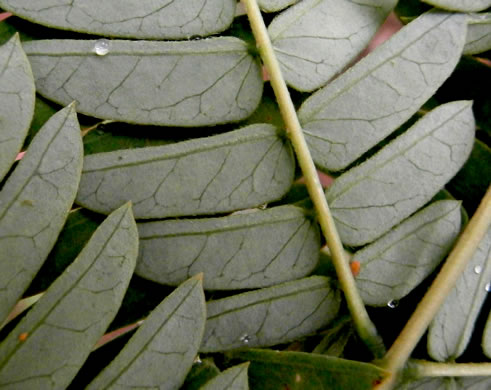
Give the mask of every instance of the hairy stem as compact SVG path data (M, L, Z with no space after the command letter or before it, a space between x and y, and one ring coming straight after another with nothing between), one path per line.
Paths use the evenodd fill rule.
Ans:
M478 208L448 257L444 265L428 291L418 305L415 311L379 365L393 373L397 373L402 369L416 345L426 330L429 324L436 314L470 260L488 229L491 223L491 187L489 187ZM377 390L387 390L393 388L395 380L394 374L378 385Z
M491 376L491 363L441 363L419 360L411 360L409 363L411 372L416 378L431 377L453 377L476 376Z
M292 143L304 177L308 191L317 213L318 220L331 253L334 265L358 334L375 355L379 358L384 352L383 343L368 315L357 289L354 279L344 253L344 249L336 229L333 218L329 209L324 192L306 142L288 89L284 80L260 11L256 0L243 0L260 55L269 74L272 87L275 93L285 126Z

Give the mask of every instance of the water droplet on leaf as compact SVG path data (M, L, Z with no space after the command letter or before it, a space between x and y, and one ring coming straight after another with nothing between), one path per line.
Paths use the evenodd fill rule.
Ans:
M400 303L396 300L392 300L387 303L387 305L388 307L394 309L392 308L396 308L399 304Z
M201 360L199 355L198 354L194 360L194 363L200 365L198 364L202 364L202 360Z
M250 340L250 336L249 336L246 334L240 337L240 341L245 344L248 344Z
M488 292L491 292L491 282L488 282L485 286L485 290Z
M94 46L94 51L97 55L102 56L103 56L109 53L110 45L110 41L106 39L101 39L97 41L96 42Z
M477 264L474 268L474 272L477 274L480 274L482 271L482 266L478 265Z

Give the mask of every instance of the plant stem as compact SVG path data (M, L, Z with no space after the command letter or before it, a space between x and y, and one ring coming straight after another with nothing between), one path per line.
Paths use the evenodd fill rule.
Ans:
M333 218L330 212L325 195L309 150L290 95L284 80L260 11L256 0L243 0L260 55L269 74L272 87L275 93L285 126L294 148L301 169L304 176L308 191L317 213L318 220L331 253L336 271L357 331L360 337L371 350L377 358L384 353L383 343L374 325L370 319L356 287L355 281L344 253L344 249L336 229Z
M440 363L421 360L410 360L410 367L411 371L417 378L428 377L452 377L475 376L491 376L491 363Z
M490 186L475 213L464 230L436 278L402 331L380 363L382 367L393 373L400 372L418 342L426 330L429 324L438 311L441 305L454 286L457 280L465 268L491 224L491 186ZM394 374L378 385L377 390L384 390L391 389L395 380Z

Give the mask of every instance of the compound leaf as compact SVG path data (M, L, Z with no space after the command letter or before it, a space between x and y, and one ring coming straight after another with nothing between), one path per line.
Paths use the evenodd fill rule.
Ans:
M248 117L258 105L262 94L262 80L258 63L248 52L246 43L236 38L224 37L188 42L165 42L109 40L43 40L24 43L36 81L37 92L49 99L61 104L65 104L74 100L78 102L77 111L95 117L132 123L171 126L198 126L237 121Z
M0 48L0 181L2 180L14 162L17 154L20 150L28 133L29 127L34 114L34 105L35 99L34 80L29 63L20 43L19 37L17 34Z
M428 353L434 359L440 361L455 360L463 353L470 339L478 315L491 287L491 228L480 242L477 250L459 279L430 325L428 336Z
M472 150L474 138L474 120L470 101L458 101L439 106L426 115L407 131L386 146L379 152L365 162L341 175L326 192L341 238L345 244L356 246L371 242L413 213L431 199L457 172L464 163Z
M249 390L247 371L248 371L249 363L244 363L239 365L232 367L224 371L201 387L200 390Z
M421 16L402 29L389 40L327 86L315 93L303 103L299 110L298 115L315 162L322 169L337 171L344 168L395 130L414 114L424 102L428 100L453 71L460 57L464 46L467 27L466 15L430 12Z
M208 302L207 307L208 316L202 345L199 349L203 352L215 352L247 346L253 347L262 346L269 346L290 341L309 334L326 325L337 315L340 305L340 296L338 291L331 288L329 279L325 277L314 276L262 289L252 291L213 301Z
M82 169L82 142L74 106L72 105L57 113L46 123L33 140L25 156L6 182L0 194L0 279L0 321L2 321L27 287L50 252L64 223L75 197Z
M434 270L450 249L460 230L461 222L460 201L438 201L404 221L398 226L379 239L355 253L352 259L362 264L359 273L356 277L356 282L364 302L369 305L380 306L386 305L391 301L400 299L406 295Z
M385 372L375 365L311 353L297 352L284 352L268 350L250 349L241 351L234 351L227 353L227 357L250 361L249 373L251 388L259 388L271 390L308 390L331 389L368 390L373 388L374 383L383 378Z
M289 144L278 136L276 129L270 125L261 124L249 126L235 131L211 137L187 141L170 145L117 151L86 156L77 201L81 205L97 212L107 213L129 200L133 202L135 218L160 218L169 216L192 215L231 211L243 208L255 207L280 198L291 186L294 174L294 161Z
M468 55L476 54L491 50L491 13L482 13L480 14L471 14L467 16L469 17L468 24L468 29L465 46L462 53Z
M444 9L451 11L468 12L476 12L484 10L489 7L491 7L491 0L420 0L431 5Z
M334 76L349 64L367 45L381 24L395 5L396 0L372 0L368 2L359 3L348 0L304 0L277 16L268 27L268 31L284 76L287 83L295 89L303 91L311 91L324 85ZM338 22L342 17L343 23Z
M132 38L151 39L180 39L198 35L200 36L209 35L223 31L232 23L236 6L236 0L182 0L178 1L170 0L86 0L82 1L64 0L58 0L54 2L50 0L0 0L0 7L30 21L47 26L97 35Z
M0 387L12 389L65 389L87 358L92 348L116 315L132 275L136 263L138 243L137 230L129 205L125 205L108 217L98 229L72 265L52 284L45 294L0 346Z
M320 239L317 224L306 215L306 211L294 206L283 206L260 211L218 218L207 218L161 221L138 224L140 239L140 254L136 273L140 276L164 284L178 284L193 274L204 272L204 288L212 290L227 289L240 289L264 287L308 275L317 264L320 247Z
M118 355L88 386L86 390L141 388L177 389L183 383L196 355L203 333L206 315L206 309L201 280L199 276L195 276L181 285L158 305Z

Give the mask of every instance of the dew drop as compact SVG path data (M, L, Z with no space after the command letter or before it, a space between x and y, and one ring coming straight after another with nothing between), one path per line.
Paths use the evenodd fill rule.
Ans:
M199 355L197 355L196 358L195 358L193 363L196 364L202 364L202 360L201 360Z
M240 341L245 344L248 344L250 340L250 336L246 334L244 334L244 335L240 337Z
M109 53L110 45L110 41L106 39L101 39L97 41L96 42L93 50L97 55L102 56L103 56Z
M481 265L477 265L474 267L474 271L476 274L480 274L482 271L482 267Z
M488 282L485 286L485 290L488 292L491 292L491 282Z
M392 300L387 303L387 306L392 309L396 308L399 304L400 303L396 300Z

